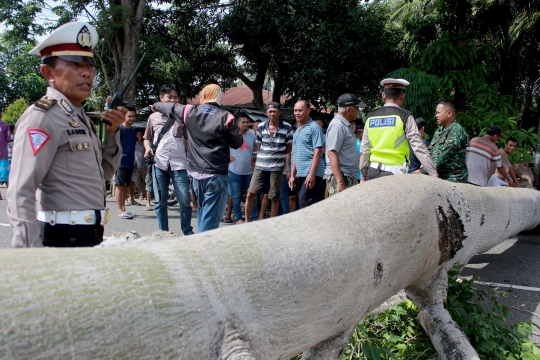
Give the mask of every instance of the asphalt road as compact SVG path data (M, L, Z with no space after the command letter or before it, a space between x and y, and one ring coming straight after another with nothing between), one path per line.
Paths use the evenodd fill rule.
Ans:
M508 296L500 297L500 302L509 307L509 325L519 321L530 321L540 326L540 255L540 227L532 231L517 236L507 240L485 253L475 256L463 270L462 276L479 275L481 283L491 283L491 285L476 284L480 287L497 287ZM158 230L156 216L153 211L145 211L145 206L129 206L129 210L138 216L132 220L119 219L115 214L116 204L113 198L107 198L107 205L112 211L110 221L105 230L106 237L131 231L135 231L144 236L149 235ZM10 248L12 232L6 213L6 200L0 200L0 249ZM169 229L181 235L180 224L179 207L176 205L169 208ZM534 327L532 340L540 346L540 329ZM192 224L196 233L196 216L195 211L192 216ZM5 199L5 187L0 185L0 190ZM220 223L220 226L238 226Z
M145 211L145 202L141 202L141 206L131 205L133 206L126 206L127 210L136 214L135 219L120 219L117 215L115 198L107 197L107 205L111 212L109 223L105 226L105 237L122 234L131 231L135 231L142 236L150 235L159 230L155 213L154 211ZM7 248L11 247L11 241L12 233L6 213L6 208L7 202L4 200L0 200L0 248ZM169 219L169 230L175 233L181 234L179 206L175 205L168 209ZM192 212L192 225L197 233L196 212ZM5 200L6 188L2 185L0 191ZM221 223L220 226L234 226L227 224Z

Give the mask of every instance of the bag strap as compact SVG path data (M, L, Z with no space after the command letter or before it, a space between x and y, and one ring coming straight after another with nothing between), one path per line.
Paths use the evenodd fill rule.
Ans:
M176 121L174 117L170 116L167 121L163 126L156 142L154 146L153 145L154 155L156 151L160 142L165 134L169 131L175 121ZM183 122L183 118L184 116L182 113L182 119L180 119L180 122Z

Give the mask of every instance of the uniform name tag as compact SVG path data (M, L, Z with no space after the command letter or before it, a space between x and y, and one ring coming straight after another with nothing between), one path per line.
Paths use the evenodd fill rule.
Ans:
M374 118L370 119L369 127L371 128L378 127L392 127L396 125L396 117L381 117L379 118Z
M67 129L66 131L68 136L75 135L86 135L86 131L83 129Z

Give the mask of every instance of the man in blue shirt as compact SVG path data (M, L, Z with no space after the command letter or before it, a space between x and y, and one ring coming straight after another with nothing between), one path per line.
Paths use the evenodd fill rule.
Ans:
M127 107L128 111L124 122L120 127L120 139L122 147L122 153L120 162L120 166L115 175L115 183L116 187L115 192L115 198L117 203L118 213L118 217L125 219L134 219L134 214L126 210L125 205L127 198L127 188L130 184L135 162L135 146L137 141L136 136L136 129L131 126L136 121L136 111L134 107Z
M289 187L298 186L298 198L299 208L301 209L315 203L319 200L318 194L321 186L324 174L324 165L321 157L323 141L323 133L321 128L310 118L310 103L306 100L300 100L294 106L294 115L297 121L298 125L297 129L294 135L292 152L293 156L291 175L289 179Z

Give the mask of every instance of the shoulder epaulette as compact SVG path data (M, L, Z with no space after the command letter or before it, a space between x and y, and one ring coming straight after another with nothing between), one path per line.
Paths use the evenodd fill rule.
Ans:
M50 109L56 102L57 104L57 100L48 97L48 96L44 96L33 103L35 104L35 105L46 110Z

